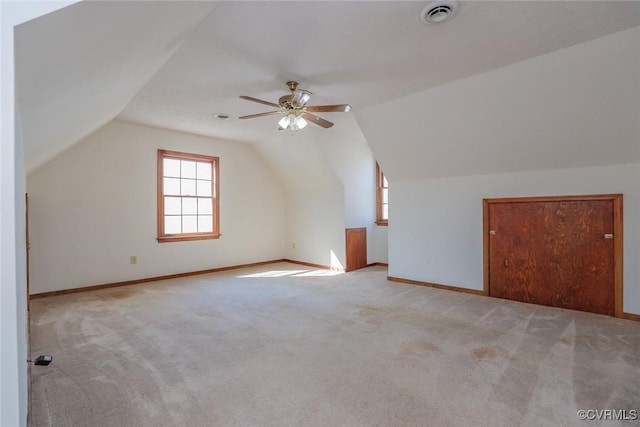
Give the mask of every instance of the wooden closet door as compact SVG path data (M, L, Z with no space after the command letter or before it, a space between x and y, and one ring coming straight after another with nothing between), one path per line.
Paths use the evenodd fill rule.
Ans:
M347 272L363 268L367 266L367 252L366 231L366 227L360 228L352 228L346 229L346 270Z
M556 201L538 201L489 204L489 290L491 296L533 303L610 315L614 315L614 200L560 200Z

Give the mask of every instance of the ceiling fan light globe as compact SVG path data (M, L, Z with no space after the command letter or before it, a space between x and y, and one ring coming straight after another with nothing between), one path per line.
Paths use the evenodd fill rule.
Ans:
M289 116L286 116L279 120L278 124L281 128L285 129L289 127L291 121Z
M301 89L297 89L294 93L292 101L292 104L298 107L304 106L309 100L312 94L312 93L306 90Z
M297 128L298 129L302 129L306 127L308 123L305 119L299 116L295 118L295 125Z

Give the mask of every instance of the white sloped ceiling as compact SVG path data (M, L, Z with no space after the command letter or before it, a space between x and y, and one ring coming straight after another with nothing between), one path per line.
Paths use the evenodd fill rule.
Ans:
M508 172L571 168L640 162L640 48L640 27L631 29L544 55L506 67L423 91L382 104L359 110L355 114L362 130L387 175L394 180L412 180Z
M27 172L31 171L115 117L158 70L191 32L215 6L215 2L141 2L80 2L19 26L16 30L16 79L18 106L23 132Z
M348 103L354 107L351 113L318 114L337 124L332 130L311 126L294 137L305 143L304 132L350 132L354 141L364 136L391 179L397 174L408 179L500 171L553 168L616 162L629 152L602 149L603 127L596 128L598 113L621 126L618 140L627 141L630 127L624 108L637 106L616 83L610 93L597 73L620 80L604 66L581 68L577 59L573 71L566 73L564 63L573 60L571 48L640 25L640 2L614 1L461 1L456 17L442 25L425 26L418 18L427 1L222 1L218 3L178 1L138 2L82 2L20 26L16 37L19 110L24 133L27 170L33 169L113 118L234 141L255 143L267 159L279 159L277 152L293 140L278 135L276 115L241 121L236 117L274 109L237 98L245 94L273 102L286 93L285 81L294 79L313 93L309 105ZM270 161L280 175L299 177L291 186L317 186L328 180L318 165L299 167L300 155L295 162ZM586 122L582 146L577 146L564 123L574 129ZM562 51L544 67L549 76L540 75L536 58ZM343 115L357 120L358 126L340 128ZM215 120L215 113L228 113L232 120ZM615 115L603 105L615 105L622 113ZM500 71L519 66L523 73ZM550 115L548 104L563 110ZM585 107L582 113L573 108L581 102ZM634 80L621 70L628 82ZM620 103L612 98L622 94ZM464 159L473 152L473 161Z

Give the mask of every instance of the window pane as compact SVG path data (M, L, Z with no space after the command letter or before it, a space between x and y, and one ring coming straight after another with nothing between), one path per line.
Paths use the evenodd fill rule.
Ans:
M198 213L197 210L197 199L193 198L182 198L182 214L185 215L195 215Z
M163 191L165 195L179 195L180 193L180 179L172 178L164 178Z
M210 197L211 195L212 181L198 180L197 183L197 195L200 196L205 196Z
M198 213L208 215L212 214L212 200L207 198L198 198Z
M184 178L191 178L195 179L196 177L196 162L194 161L182 160L181 163L181 177Z
M388 220L388 206L387 204L383 204L382 207L382 218L386 220Z
M181 233L181 216L165 216L164 230L165 234L177 234Z
M212 167L211 163L209 163L197 162L197 179L211 180L211 173Z
M386 176L385 178L383 174L383 187L388 187L388 182L386 178Z
M185 233L192 233L197 232L197 216L183 216L182 219L182 232Z
M160 231L163 235L159 237L158 241L171 241L172 239L161 240L163 236L173 237L184 236L186 240L198 238L197 234L204 233L212 233L217 222L216 214L218 205L215 196L216 189L215 184L218 158L193 154L172 152L158 149L158 154L162 156L160 165L161 171L160 182L162 189L161 197L158 202L158 209L161 216Z
M195 196L196 194L196 181L192 179L182 179L181 182L181 195L186 195Z
M386 188L382 189L382 203L386 204L387 202L388 204L388 190L389 189Z
M164 197L164 211L165 215L181 215L181 198L177 197Z
M208 215L199 215L198 218L198 232L211 232L213 231L213 227L212 216Z
M173 159L167 158L163 158L163 175L173 177L180 177L180 160Z

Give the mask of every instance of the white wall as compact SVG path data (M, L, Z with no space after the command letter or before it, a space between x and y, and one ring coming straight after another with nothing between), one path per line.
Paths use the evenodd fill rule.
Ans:
M284 206L285 212L285 257L289 259L339 268L344 265L344 188L328 163L319 144L309 128L293 134L284 131L278 132L260 142L253 144L255 150L278 178L286 193ZM335 256L331 256L332 250Z
M272 171L286 191L309 192L337 189L341 184L324 157L323 151L309 128L292 134L286 131L280 131L252 145Z
M640 313L640 257L640 163L635 164L517 173L484 175L426 180L393 182L393 198L390 207L394 219L389 226L389 275L397 277L479 290L483 288L483 269L482 198L559 195L623 193L624 245L624 311L630 313Z
M374 226L371 232L371 239L373 240L370 257L370 262L375 262L388 263L388 226L380 226L374 225Z
M19 334L20 325L24 323L26 316L19 306L19 294L26 292L25 282L18 282L17 271L22 266L17 257L16 247L19 241L16 218L19 214L20 204L15 200L20 191L18 175L24 174L16 160L16 145L23 143L18 140L15 118L13 54L13 31L14 21L8 19L7 7L0 2L0 17L2 25L0 29L0 52L1 56L0 71L1 112L0 179L0 344L0 425L26 425L26 389L21 386L20 375L26 375L27 365L19 360L26 357L26 351L21 348L27 340Z
M329 189L310 192L301 192L295 191L287 193L286 210L287 228L286 235L287 251L286 258L341 269L346 268L345 243L344 201L343 191L335 189Z
M349 131L358 126L357 122L349 115L329 117L337 124L331 129L308 128L293 135L287 132L279 132L253 146L278 177L286 192L286 257L290 259L341 268L346 265L345 252L345 227L368 227L368 262L386 262L386 240L376 232L375 219L375 165L371 151L364 137L354 139Z
M27 176L27 184L30 200L31 266L31 292L36 293L178 273L283 258L284 214L284 193L275 178L250 146L114 120ZM159 148L192 153L218 156L220 160L220 239L185 242L158 243L156 216L156 152ZM138 263L132 266L129 261L131 255L138 256Z
M375 161L373 155L353 116L346 115L340 117L339 122L330 132L318 129L313 133L328 163L344 187L344 222L346 228L367 227L367 257L368 263L379 262L387 262L386 228L376 226ZM380 228L384 228L385 234L381 232Z
M14 29L17 25L65 6L74 1L60 2L0 2L0 90L2 94L0 108L0 302L0 426L25 426L27 422L27 348L25 328L27 319L26 314L25 250L24 217L24 152L21 125L16 108L14 61L15 50L14 39Z

